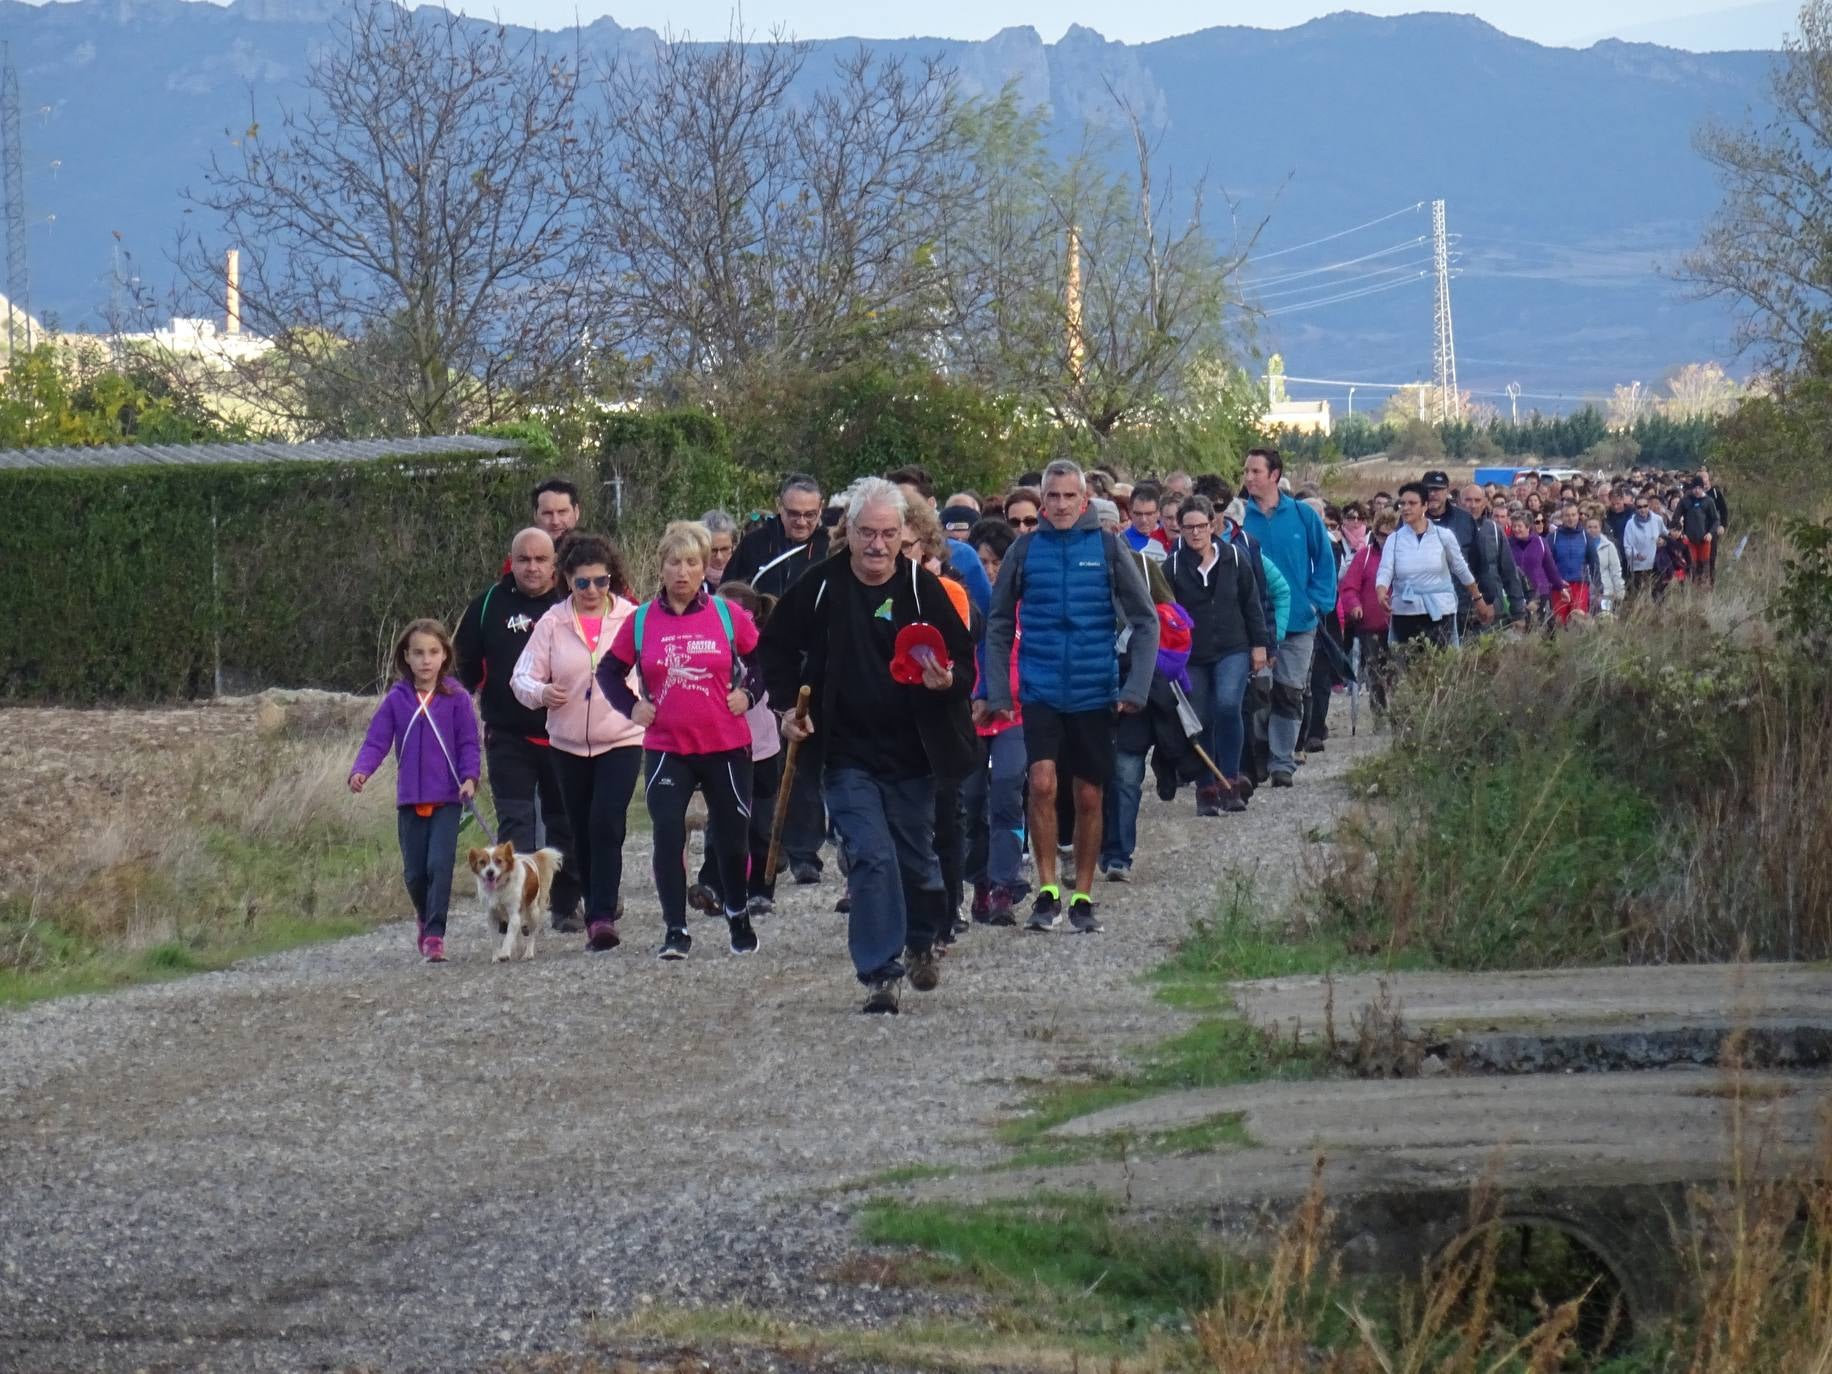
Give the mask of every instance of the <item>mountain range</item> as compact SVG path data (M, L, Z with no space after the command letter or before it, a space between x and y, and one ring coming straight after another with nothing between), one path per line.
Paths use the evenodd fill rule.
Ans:
M1433 299L1427 278L1369 272L1425 260L1431 199L1445 199L1458 260L1452 291L1462 385L1497 400L1509 381L1524 389L1522 405L1554 410L1628 380L1651 382L1684 362L1726 357L1730 324L1723 306L1694 300L1662 270L1695 241L1720 192L1690 143L1702 122L1764 115L1772 52L1698 53L1611 40L1582 49L1537 46L1466 15L1420 14L1389 19L1344 12L1284 30L1225 27L1129 46L1077 24L1051 44L1030 28L1007 29L984 41L912 39L872 44L877 50L945 56L970 92L991 93L1013 82L1025 102L1046 107L1061 138L1112 113L1108 84L1144 115L1180 185L1202 176L1236 201L1239 223L1261 229L1250 273L1264 314L1253 327L1258 348L1282 353L1291 376L1403 384L1431 371ZM337 0L81 0L36 6L0 0L0 32L10 40L22 93L33 309L72 329L98 322L110 295L118 234L144 281L156 286L171 275L165 260L207 156L284 101L298 101L312 51L327 40ZM584 46L603 57L648 47L656 35L604 18L582 30ZM827 71L836 40L815 44L809 73ZM1294 382L1293 395L1325 393Z

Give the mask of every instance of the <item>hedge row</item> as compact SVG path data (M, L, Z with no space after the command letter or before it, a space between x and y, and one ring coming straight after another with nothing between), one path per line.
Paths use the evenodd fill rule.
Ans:
M211 695L219 667L231 691L279 685L363 691L379 684L391 639L407 619L437 615L450 624L499 566L511 536L528 521L533 483L558 472L581 484L588 528L611 529L610 492L601 485L614 470L624 478L627 537L652 525L649 515L753 496L754 486L732 467L725 435L715 424L629 416L600 460L569 469L549 461L461 456L359 462L52 470L0 473L1 550L15 602L0 622L0 698L71 703L171 700Z

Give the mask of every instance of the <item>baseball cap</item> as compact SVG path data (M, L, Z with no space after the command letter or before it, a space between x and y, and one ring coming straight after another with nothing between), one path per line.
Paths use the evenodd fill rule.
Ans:
M889 667L892 678L902 684L913 685L922 682L924 654L931 656L941 668L951 667L951 662L943 636L935 626L927 623L917 622L905 626L897 633L893 659Z
M969 506L963 505L956 505L945 508L940 515L940 522L945 529L961 526L971 527L980 518L979 513Z
M1444 470L1430 470L1425 473L1422 480L1424 485L1428 490L1448 488L1451 484L1448 475Z

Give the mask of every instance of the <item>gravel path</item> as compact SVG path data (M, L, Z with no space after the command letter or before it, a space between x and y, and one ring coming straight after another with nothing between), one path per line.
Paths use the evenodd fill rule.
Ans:
M593 1316L618 1316L640 1305L739 1301L829 1321L885 1320L899 1298L850 1286L831 1273L850 1248L849 1198L833 1186L904 1163L970 1161L990 1150L990 1127L1022 1102L1024 1081L1107 1062L1175 1025L1136 977L1162 958L1233 866L1258 873L1262 892L1287 886L1307 837L1344 800L1343 769L1373 744L1365 734L1312 759L1292 792L1263 791L1245 815L1198 823L1189 803L1144 803L1139 881L1103 887L1107 933L1089 938L973 929L945 962L941 990L907 997L900 1018L859 1017L833 881L785 892L782 914L760 923L761 955L737 961L708 937L686 965L651 959L660 917L633 892L623 950L588 958L575 937L547 937L535 963L498 967L475 917L455 920L448 966L421 966L403 924L175 983L0 1015L0 1370L451 1370L484 1367L507 1355L582 1348Z

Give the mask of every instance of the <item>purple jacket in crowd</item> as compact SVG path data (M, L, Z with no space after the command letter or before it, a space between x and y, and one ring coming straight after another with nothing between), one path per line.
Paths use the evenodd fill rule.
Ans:
M372 777L390 751L396 753L399 763L396 794L398 806L459 803L459 781L453 777L453 764L460 779L475 781L480 775L479 733L472 699L457 679L446 677L444 693L434 692L426 709L440 736L436 739L425 717L416 718L420 703L411 681L398 680L382 699L350 772ZM451 756L449 765L440 739Z
M1544 537L1532 532L1523 540L1510 536L1510 543L1518 569L1532 597L1544 601L1566 586Z

